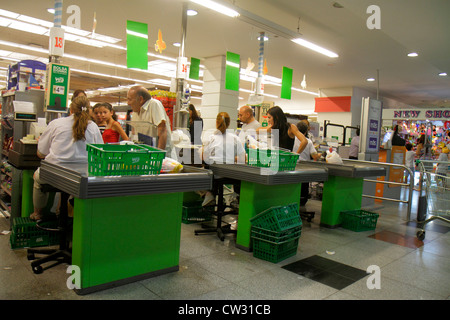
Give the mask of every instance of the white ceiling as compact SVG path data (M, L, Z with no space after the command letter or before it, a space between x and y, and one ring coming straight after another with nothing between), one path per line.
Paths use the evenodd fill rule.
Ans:
M259 16L293 32L302 34L304 38L339 54L339 58L329 58L302 47L286 39L236 18L231 18L191 3L187 4L198 11L198 16L188 17L185 56L203 59L224 54L228 51L240 54L242 68L246 68L248 57L256 64L253 71L257 71L259 42L257 38L262 30L271 38L265 45L265 57L270 75L281 79L283 65L293 69L293 87L299 88L305 73L307 82L306 90L316 92L320 89L359 87L377 91L377 82L366 82L367 77L376 77L379 71L379 95L415 107L450 107L450 76L444 77L437 76L441 72L450 73L450 0L337 0L344 8L333 8L334 0L236 0L227 2ZM126 21L130 20L147 23L149 34L149 52L157 55L154 46L160 28L167 46L162 55L175 58L179 55L179 48L172 46L172 42L180 42L182 29L182 4L185 0L135 0L131 1L111 0L64 0L62 21L65 25L68 17L65 9L73 3L81 8L81 29L91 31L95 11L97 23L96 33L123 39L117 44L126 48ZM97 48L66 41L65 53L113 63L126 66L126 50L110 48ZM171 79L150 73L111 67L63 57L62 62L69 65L74 69L85 70L127 78L146 80L157 78ZM0 8L53 22L53 17L46 9L54 6L54 0L22 1L0 0ZM131 84L135 82L72 72L71 81L71 90L79 89L94 90L99 88ZM48 37L0 27L0 40L48 48ZM365 23L370 16L366 11L369 5L378 5L381 10L381 30L369 30ZM0 45L0 50L8 50L48 58L46 54ZM292 100L305 101L315 97L306 93L293 92ZM280 97L280 87L266 85L265 92ZM104 100L115 101L120 97L117 93L113 96L95 97ZM241 81L241 88L252 89L251 82ZM412 50L420 54L415 58L406 57ZM241 92L242 101L247 101L249 93ZM0 59L0 67L12 62ZM125 90L120 93L121 102L127 96ZM150 61L157 59L149 56Z

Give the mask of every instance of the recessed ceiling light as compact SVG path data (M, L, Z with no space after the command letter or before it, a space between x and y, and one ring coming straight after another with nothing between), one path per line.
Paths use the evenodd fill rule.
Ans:
M53 8L48 8L47 11L48 12L52 14L55 14L55 9Z
M179 42L175 42L174 44L173 42L173 46L178 47L182 46L181 45Z
M365 80L371 82L375 81L375 78L368 78Z
M439 73L439 76L447 76L447 73L445 72L441 72L443 73Z
M408 54L408 57L416 57L419 55L415 52L412 52Z
M190 16L194 16L198 14L198 12L194 10L190 9L187 10L187 15Z

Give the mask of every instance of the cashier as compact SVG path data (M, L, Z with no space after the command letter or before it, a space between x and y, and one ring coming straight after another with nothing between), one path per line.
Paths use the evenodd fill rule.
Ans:
M103 140L97 125L90 118L89 112L90 102L85 96L79 96L73 100L70 106L70 116L57 119L51 121L39 139L38 146L37 155L41 158L53 163L87 163L87 157L86 144L103 144ZM42 192L41 187L40 172L38 167L34 174L33 200L34 212L29 216L33 220L39 220L43 218L43 210L46 206L48 201L48 193Z

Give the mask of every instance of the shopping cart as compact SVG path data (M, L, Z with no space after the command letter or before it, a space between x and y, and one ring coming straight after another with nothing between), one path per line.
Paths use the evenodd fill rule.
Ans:
M420 186L418 221L418 226L417 237L420 241L425 239L425 225L434 220L440 220L450 224L450 181L449 170L450 162L446 161L426 160L417 160L420 173L420 178L419 182ZM437 172L436 167L438 163L441 166L448 166L445 174ZM419 217L421 213L425 216L428 214L428 218L423 221L419 221ZM420 198L425 199L426 206L421 209ZM425 190L425 196L421 195Z

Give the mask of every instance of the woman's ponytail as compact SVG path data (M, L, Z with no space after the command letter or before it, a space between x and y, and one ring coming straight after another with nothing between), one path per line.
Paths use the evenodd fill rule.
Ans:
M81 140L85 140L85 132L87 128L90 118L89 112L90 104L89 100L84 96L79 96L73 100L70 106L71 111L74 117L73 132L73 137L75 141Z

